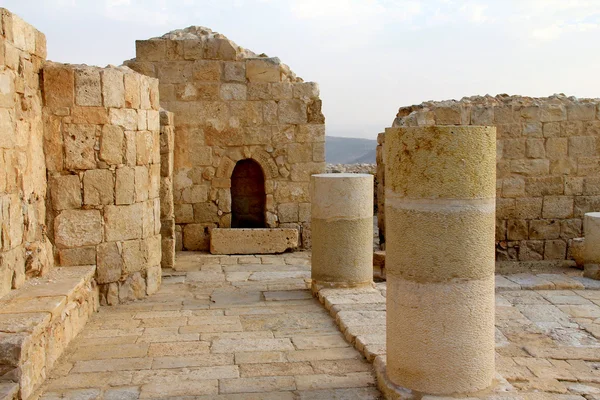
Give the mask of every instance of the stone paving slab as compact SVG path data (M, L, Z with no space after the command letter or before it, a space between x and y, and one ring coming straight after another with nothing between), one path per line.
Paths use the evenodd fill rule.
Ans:
M183 253L178 255L174 270L165 270L162 289L155 295L137 302L111 307L102 307L60 360L39 394L41 399L220 399L227 400L278 399L380 399L372 366L340 333L332 317L311 294L306 280L310 275L310 253L297 253L274 256L216 256L194 253Z
M509 400L578 400L600 398L600 293L599 286L569 272L569 274L518 274L496 277L496 364L498 384L492 393L462 399ZM400 389L390 390L393 385L385 378L385 283L378 283L371 288L351 289L322 289L317 296L335 320L346 339L370 361L375 361L379 387L387 398L408 398L412 395L407 391L402 397L398 394ZM450 400L448 397L424 396L422 400Z

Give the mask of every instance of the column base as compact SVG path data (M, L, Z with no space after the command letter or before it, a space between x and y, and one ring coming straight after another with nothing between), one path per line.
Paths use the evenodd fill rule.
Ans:
M499 376L493 380L492 385L484 390L473 393L459 393L448 395L440 395L430 394L414 391L410 389L398 386L391 381L387 375L386 369L387 365L386 356L378 356L373 363L376 375L377 385L386 400L422 400L448 399L453 398L458 399L471 400L484 397L495 393L510 394L510 392L516 390L503 377Z
M333 282L324 282L312 280L311 283L311 290L313 295L317 295L321 289L342 289L351 288L372 287L376 287L373 281L358 283Z

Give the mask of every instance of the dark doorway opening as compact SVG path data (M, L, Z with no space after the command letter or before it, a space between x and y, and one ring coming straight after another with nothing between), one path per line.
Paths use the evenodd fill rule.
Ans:
M264 175L261 167L255 160L248 159L238 161L233 171L231 179L232 217L231 228L265 228L265 204L266 200Z

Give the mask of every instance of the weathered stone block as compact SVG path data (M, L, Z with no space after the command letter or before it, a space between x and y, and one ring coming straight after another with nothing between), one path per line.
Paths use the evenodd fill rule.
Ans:
M512 219L507 221L507 240L521 240L528 239L528 229L527 220L520 220L522 219L516 220Z
M161 61L165 59L166 55L166 40L136 40L136 60L141 61Z
M302 143L309 143L325 142L325 125L317 124L312 124L308 125L299 125L296 135L296 141Z
M175 204L174 207L175 219L178 224L190 223L194 222L194 217L193 208L192 204Z
M143 203L138 203L131 205L127 205L113 206L109 205L104 208L104 217L105 237L106 241L112 241L138 239L142 237L142 221Z
M148 168L145 166L135 166L135 202L142 202L148 200L149 190L149 177Z
M306 101L311 100L318 99L319 95L319 87L317 83L313 82L301 82L293 84L293 98L300 99Z
M203 58L204 51L204 47L202 39L189 39L184 41L183 45L184 47L184 59L189 60L197 60Z
M46 107L70 107L74 105L75 83L75 76L74 71L71 67L60 64L52 63L48 63L43 69L44 103Z
M558 239L560 235L560 222L556 220L530 220L529 223L529 239Z
M309 124L325 124L325 118L322 112L322 100L313 100L308 103L307 110L307 120Z
M52 208L56 210L75 209L80 208L82 204L81 187L79 176L75 175L66 175L60 176L51 177L50 182L50 191L52 202Z
M116 242L110 242L106 243L103 243L97 246L97 260L96 279L99 284L114 282L118 281L121 277L123 266L123 259L121 253L120 245Z
M101 213L97 210L63 210L54 220L54 228L55 242L58 248L64 248L79 247L99 244L103 238L103 230Z
M204 202L193 204L194 222L203 224L220 222L219 221L218 209L217 205L212 202Z
M124 132L119 126L111 125L104 125L102 129L102 134L99 158L109 164L123 164L123 148Z
M571 157L593 157L597 155L597 138L593 136L573 136L568 138L568 155Z
M58 253L59 257L59 265L64 266L96 265L96 246L91 246L89 247L85 247L66 249L60 249Z
M99 125L108 124L108 116L107 109L103 107L87 107L74 106L70 108L70 116L65 118L64 121L66 123Z
M299 163L304 163L311 162L312 158L313 158L312 145L311 143L292 143L287 146L287 154L288 162L292 164Z
M237 56L237 52L232 42L227 39L214 37L208 37L204 43L204 57L208 59L216 59L223 60L227 61L236 60Z
M139 239L137 240L123 241L122 244L123 273L130 274L134 272L144 270L147 265L147 247L144 239Z
M105 107L110 107L121 108L125 106L125 99L124 76L123 72L114 68L107 68L102 71L102 95Z
M567 118L567 114L565 106L557 104L547 104L540 107L540 118L541 122L548 122L565 121Z
M551 137L546 140L546 156L548 159L555 160L567 157L568 149L568 138L558 137Z
M183 227L183 246L186 250L195 251L204 251L209 250L210 246L210 231L211 227L203 224L188 224Z
M278 213L280 223L299 222L299 207L297 203L282 203L284 204L279 204L278 209Z
M544 248L544 260L564 260L566 257L567 249L567 245L566 241L558 239L560 240L549 240L545 241Z
M223 65L223 75L224 81L246 82L246 62L225 62Z
M65 167L68 169L92 169L96 167L95 153L94 148L96 141L96 125L84 125L66 124L64 127L64 135Z
M573 216L573 198L569 196L545 196L543 203L543 210L542 214L544 218L568 218Z
M541 217L542 213L543 198L539 197L534 197L530 198L519 198L515 199L514 208L513 212L516 218L521 219L536 219ZM503 200L511 200L509 199L497 199L497 203L499 203ZM502 218L502 214L500 213L499 217Z
M116 170L115 195L115 201L117 205L132 204L135 200L135 169L131 167L124 166Z
M519 252L518 257L520 261L538 261L543 260L544 246L544 241L537 240L528 240L519 242Z
M581 121L586 120L591 120L595 119L596 111L596 103L589 103L587 104L571 104L567 106L567 120L579 120Z
M247 98L247 87L245 84L233 83L224 83L220 85L220 96L221 100L227 101L236 100L240 100L245 101Z
M281 100L279 103L279 123L284 124L306 124L308 120L306 109L306 104L301 100L293 99L295 100Z
M105 169L98 169L96 170L89 170L85 172L83 180L84 196L84 204L89 205L97 205L114 204L114 181L112 171Z
M251 82L280 82L281 80L280 59L276 58L254 58L246 60L246 77Z
M210 250L212 254L266 254L281 253L291 249L298 247L298 230L294 229L283 229L279 228L271 229L230 229L216 228L211 230L210 239Z
M140 75L133 73L124 74L124 99L126 108L137 109L140 107Z
M111 108L109 111L109 120L112 125L116 125L121 127L127 130L137 130L138 124L138 118L137 111L133 109L126 109Z
M84 69L77 69L75 72L75 103L80 106L102 106L102 94L101 85L100 70L91 67Z

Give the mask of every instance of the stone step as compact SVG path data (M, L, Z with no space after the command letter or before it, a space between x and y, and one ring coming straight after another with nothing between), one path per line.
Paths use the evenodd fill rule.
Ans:
M64 351L71 340L82 330L91 314L98 309L98 289L94 280L95 266L79 266L73 267L54 268L47 276L30 280L20 288L12 291L0 299L0 370L11 371L3 375L2 379L18 382L20 399L26 399L41 385L56 361Z
M12 382L0 382L0 400L18 400L19 384Z

